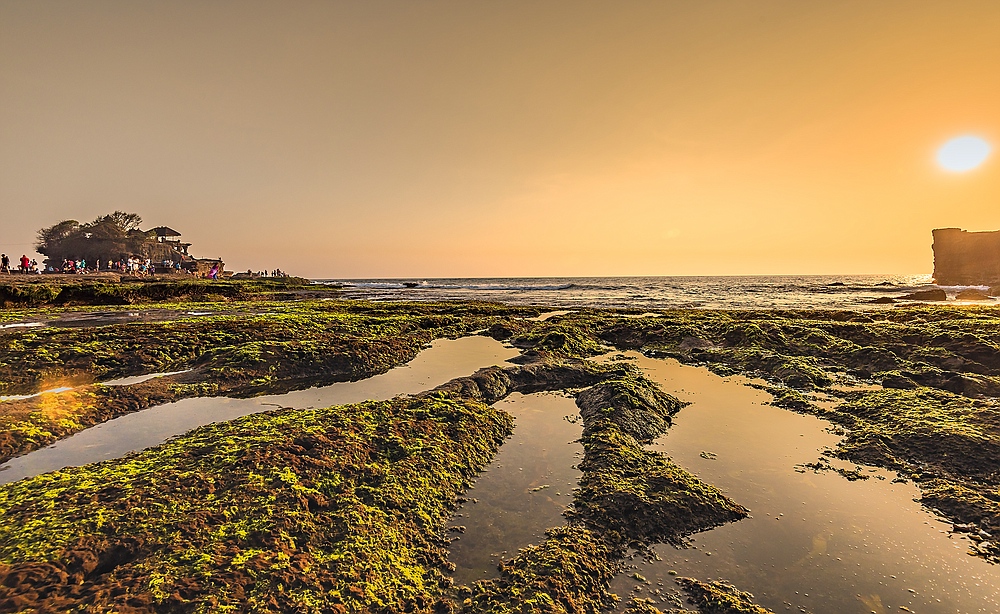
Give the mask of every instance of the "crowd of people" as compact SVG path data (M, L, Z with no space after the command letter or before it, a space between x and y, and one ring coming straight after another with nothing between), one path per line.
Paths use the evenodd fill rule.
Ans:
M22 255L18 262L16 271L12 268L10 258L5 254L0 254L0 273L8 273L36 274L41 272L38 267L38 262L34 259L29 259L26 255Z
M105 271L140 276L152 275L155 267L149 258L142 259L135 257L124 258L115 261L109 260L102 261L98 258L91 267L85 259L66 259L60 268L49 267L49 272L56 272L74 274L92 273ZM173 263L164 263L172 267Z
M237 274L241 278L252 278L275 277L289 277L289 275L279 269L268 271L253 271L249 269L244 273Z
M48 265L42 270L35 259L30 259L25 255L21 256L15 269L11 264L10 258L5 254L0 254L0 273L12 273L35 274L44 273L81 274L107 272L112 272L140 277L148 276L157 271L161 273L172 269L176 273L181 274L196 275L194 271L178 262L166 260L156 265L148 258L130 257L117 260L104 260L98 259L91 263L84 258L64 260L60 266ZM288 277L288 274L279 269L267 271L256 271L249 270L245 273L237 273L235 278L284 277ZM215 263L207 273L203 272L201 276L218 280L223 274L219 263Z
M16 268L12 266L10 258L5 254L0 254L0 273L38 274L43 272L48 273L79 274L106 272L111 272L139 276L153 275L154 265L150 258L131 257L112 261L98 259L91 264L84 258L64 260L60 266L49 265L42 270L35 259L29 259L26 255L22 255ZM165 261L161 264L163 269L173 269L180 273L193 273L182 267L180 262Z

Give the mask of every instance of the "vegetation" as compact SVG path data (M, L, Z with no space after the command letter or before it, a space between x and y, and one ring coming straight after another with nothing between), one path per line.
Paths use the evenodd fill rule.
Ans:
M446 544L442 527L458 496L493 454L513 426L510 417L481 403L441 397L368 403L320 410L282 410L203 427L175 440L126 459L55 472L0 487L0 512L7 520L0 529L0 610L11 612L74 611L191 612L250 611L263 612L410 611L447 607Z
M169 302L219 302L273 300L288 300L306 295L335 294L322 287L305 289L309 282L301 278L272 278L232 281L192 279L162 281L154 278L148 281L95 281L77 282L53 281L47 276L35 276L0 285L0 306L7 308L21 308L51 306L79 306L153 304ZM35 310L21 313L35 315Z
M576 614L604 612L617 601L608 588L627 554L744 517L746 509L644 445L664 433L681 404L623 363L596 364L585 360L614 346L760 378L779 406L820 415L844 428L846 435L836 455L893 469L922 487L923 502L949 516L976 541L977 554L994 559L999 552L989 536L1000 530L1000 415L993 397L1000 384L1000 319L991 308L919 307L860 312L668 311L655 317L626 319L611 311L586 310L538 323L517 316L536 315L541 309L475 304L395 304L318 300L286 301L295 290L234 285L233 296L204 308L211 315L187 317L181 303L159 303L164 321L75 328L13 328L0 331L1 394L31 392L55 382L73 380L76 387L58 407L51 396L2 403L6 431L1 445L14 454L115 415L184 396L211 394L249 395L371 375L410 358L430 339L482 331L522 347L521 367L487 369L415 398L365 403L316 411L280 410L202 428L138 455L102 464L64 470L0 487L0 608L4 611L198 611L563 612ZM565 523L500 565L500 577L465 587L451 587L444 527L457 498L511 430L510 417L488 405L511 392L575 388L584 426L580 485ZM766 613L750 595L726 584L680 579L692 607L703 614ZM115 389L89 384L96 379L190 368L184 375ZM653 614L654 606L634 599L628 612ZM57 320L66 310L52 308L34 316Z
M97 218L91 222L82 224L74 220L66 220L38 231L35 249L41 254L47 256L45 263L58 267L67 259L85 259L89 262L117 260L144 253L148 243L155 242L155 235L138 230L142 220L137 214L117 211Z
M610 581L620 570L628 548L644 548L660 542L678 543L684 536L745 517L748 511L658 453L647 451L641 446L666 431L670 416L682 407L680 402L661 391L629 367L607 369L607 380L581 393L577 400L584 422L584 458L579 467L583 473L567 526L551 528L542 544L522 549L516 556L500 565L500 578L474 583L463 605L468 612L564 612L574 614L591 614L607 610L618 598L609 592ZM659 430L644 430L641 439L627 433L638 424L659 424Z
M387 304L318 300L313 301L236 303L236 310L195 317L179 310L165 321L65 328L53 327L13 328L0 331L0 395L21 395L64 386L74 386L73 391L0 403L0 459L29 451L89 426L128 412L185 397L222 395L241 396L278 392L370 376L412 359L424 344L438 337L457 337L485 327L506 315L538 311L479 304ZM125 387L104 387L93 383L119 377L183 370L187 373ZM251 286L257 282L232 282L232 288Z
M765 380L764 387L775 396L774 404L793 410L817 414L846 428L848 435L835 453L846 459L891 468L916 481L924 491L923 502L947 515L977 543L977 553L995 560L1000 554L1000 546L985 536L1000 532L1000 469L996 461L1000 437L1000 408L994 400L1000 393L1000 312L991 307L935 307L920 306L868 311L722 311L700 310L666 311L655 317L624 319L614 312L586 310L537 324L514 339L529 351L549 335L570 333L573 343L564 346L563 355L586 357L600 342L620 349L637 349L652 357L672 357L689 364L704 365L723 375L739 373Z

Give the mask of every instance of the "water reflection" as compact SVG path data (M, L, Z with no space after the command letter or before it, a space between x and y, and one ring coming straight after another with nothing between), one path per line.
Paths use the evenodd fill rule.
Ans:
M671 584L673 572L702 579L725 579L754 594L762 605L776 611L799 607L816 614L842 614L901 611L905 608L919 613L1000 612L1000 568L968 555L970 541L948 533L950 526L913 501L920 494L913 484L893 483L891 472L863 470L876 478L851 482L836 473L803 471L800 465L817 460L824 448L835 446L838 440L825 421L764 405L771 398L764 392L744 386L739 378L723 379L704 369L680 365L677 361L649 359L630 352L646 375L680 398L693 403L678 414L670 431L653 446L751 510L751 518L694 536L690 550L658 545L655 550L663 561L638 564L638 572L652 583L639 585L642 597L660 582ZM622 575L612 589L627 595L638 585L635 580Z
M328 386L246 399L219 397L190 398L153 407L117 418L79 432L52 445L11 460L0 467L0 483L6 483L72 465L78 465L120 457L130 452L152 446L202 425L229 420L245 415L283 407L310 409L370 400L384 400L403 394L411 394L430 389L457 377L468 375L481 368L499 364L517 355L517 350L506 347L491 338L478 336L451 340L436 340L409 363L365 380L339 383Z
M450 559L458 567L453 575L457 583L462 584L497 576L497 565L501 558L509 559L521 548L542 540L545 529L566 524L561 512L571 503L580 475L575 465L582 459L582 447L578 440L583 432L574 399L555 393L540 393L525 395L515 393L494 405L513 415L516 420L515 432L505 443L493 461L479 477L474 487L465 495L470 499L460 508L450 527L464 527L464 533L455 533L460 538L452 543Z

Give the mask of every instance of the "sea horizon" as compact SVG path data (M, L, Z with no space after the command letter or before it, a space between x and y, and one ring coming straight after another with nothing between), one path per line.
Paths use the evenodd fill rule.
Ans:
M939 286L933 283L931 274L856 274L852 275L737 275L715 276L607 276L585 277L466 277L328 278L314 279L313 283L341 287L344 297L374 300L480 300L519 305L548 305L560 308L603 307L629 309L711 308L716 309L818 308L833 309L883 307L887 304L911 302L906 296L915 292L937 288L944 290L949 304L975 302L955 300L958 293L967 288L988 290L988 286Z

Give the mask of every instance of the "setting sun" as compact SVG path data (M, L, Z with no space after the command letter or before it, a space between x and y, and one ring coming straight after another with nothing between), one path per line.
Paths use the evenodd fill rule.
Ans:
M991 145L980 137L967 135L951 139L940 148L937 153L937 161L944 169L954 172L965 172L977 168L984 162L991 152Z

